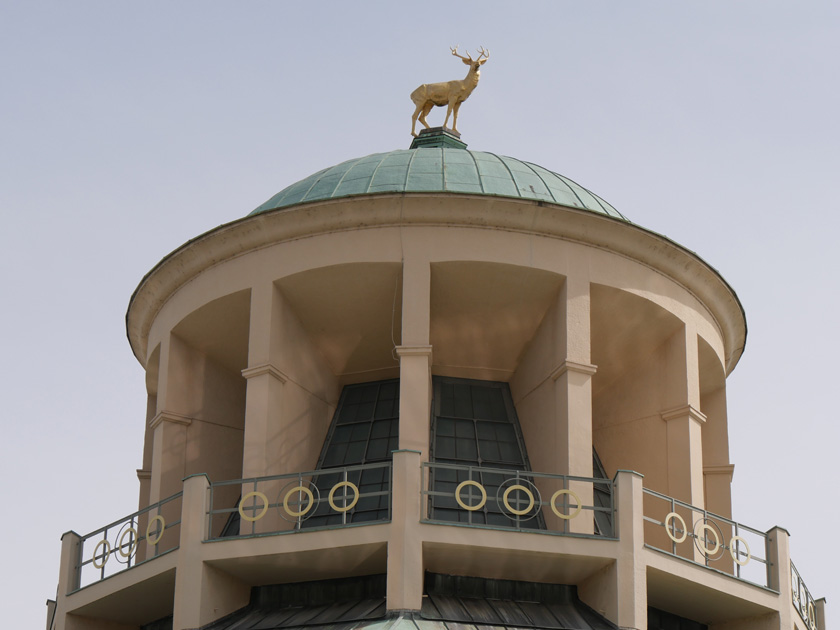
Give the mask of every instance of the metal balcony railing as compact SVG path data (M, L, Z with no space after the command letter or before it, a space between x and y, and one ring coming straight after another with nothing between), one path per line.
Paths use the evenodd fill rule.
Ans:
M817 615L817 609L815 601L795 566L792 560L790 564L791 573L792 595L792 602L794 607L807 626L812 630L817 630L818 626Z
M75 589L84 587L178 548L180 539L182 491L163 500L115 521L80 538Z
M297 532L302 530L322 529L391 521L391 461L378 463L271 476L210 483L207 540Z
M656 526L645 530L645 544L674 556L689 560L760 586L769 587L771 579L767 534L732 520L649 489L644 489L644 522Z
M424 522L458 524L470 526L589 537L615 538L615 489L613 480L532 472L519 470L440 463L423 463L422 495L424 499Z

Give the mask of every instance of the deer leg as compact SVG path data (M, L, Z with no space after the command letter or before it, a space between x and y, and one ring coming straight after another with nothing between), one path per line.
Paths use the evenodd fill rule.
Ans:
M453 124L452 131L457 133L457 122L458 112L462 102L459 102L454 105L453 110Z
M447 112L443 126L445 128L447 128L448 121L453 111L453 107L454 105L452 101L451 100L448 104Z
M422 106L422 110L419 117L420 122L424 125L425 128L429 128L429 125L426 120L426 117L430 112L434 106L434 105L430 100Z
M423 107L422 105L417 105L414 113L412 116L412 131L411 129L412 136L416 137L417 135L415 128L417 119ZM424 122L422 118L421 117L421 122Z

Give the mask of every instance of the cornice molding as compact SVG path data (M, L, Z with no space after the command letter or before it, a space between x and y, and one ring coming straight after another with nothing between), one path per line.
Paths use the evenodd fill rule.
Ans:
M563 375L568 372L573 372L591 376L597 372L597 367L596 365L566 360L553 370L550 376L553 381L558 380Z
M396 346L395 349L397 355L401 357L406 356L428 356L431 363L432 351L432 345L405 345L403 346Z
M143 480L147 480L151 479L152 474L150 470L138 469L137 468L136 472L138 479L142 481Z
M724 475L728 476L730 481L732 481L734 474L734 464L728 464L724 465L704 466L703 469L703 475Z
M273 377L282 384L284 384L289 380L287 376L271 364L267 363L262 365L247 368L241 371L242 375L246 380L255 377L267 374Z
M689 404L664 411L660 413L662 419L667 422L688 417L702 424L706 422L707 418L702 412Z
M150 421L149 426L150 429L154 429L163 422L166 422L188 426L193 422L192 418L166 411L161 411Z

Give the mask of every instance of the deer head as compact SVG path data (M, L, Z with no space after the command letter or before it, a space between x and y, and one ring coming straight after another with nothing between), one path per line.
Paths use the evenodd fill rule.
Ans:
M472 71L478 72L480 68L489 58L489 51L486 51L482 46L479 50L479 55L474 61L469 54L466 57L457 53L458 48L457 44L455 48L451 48L452 55L461 58L464 64L471 66Z

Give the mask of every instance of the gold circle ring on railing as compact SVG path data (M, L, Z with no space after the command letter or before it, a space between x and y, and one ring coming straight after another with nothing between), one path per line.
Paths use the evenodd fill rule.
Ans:
M518 516L526 515L534 506L535 502L533 493L526 487L520 484L516 484L508 487L503 494L502 501L504 506L512 513ZM524 509L516 509L511 506L508 499L510 493L515 490L519 490L525 493L529 500L528 506Z
M812 601L808 601L808 610L807 612L808 616L808 620L811 630L816 630L817 626L816 619L816 615L814 603Z
M669 538L676 543L682 543L686 538L688 533L686 524L683 518L677 512L670 512L665 518L664 525ZM678 538L671 531L669 524L672 519L677 519L682 527L682 536Z
M137 538L138 534L136 529L134 527L130 527L124 531L118 540L117 551L120 556L126 559L131 558L135 551L137 544ZM131 534L131 541L129 545L129 549L127 553L123 551L125 536Z
M346 512L352 509L358 501L360 497L360 493L358 487L350 481L343 481L334 485L328 496L328 501L331 508L338 512ZM354 493L354 498L350 504L343 506L345 507L340 508L335 504L334 499L335 492L342 487L347 487L352 489ZM346 494L344 498L346 500Z
M468 511L476 511L480 509L485 505L487 498L487 494L483 486L478 482L471 480L467 480L460 483L455 490L455 499L459 506ZM467 486L473 486L478 488L481 493L482 497L480 502L473 506L469 506L461 499L460 492Z
M282 501L284 510L292 517L300 517L306 514L311 510L315 503L314 496L310 489L300 485L297 486L292 488L284 495L283 502ZM304 509L298 511L290 509L288 504L289 498L295 491L299 491L306 495L308 499L308 503Z
M166 525L165 519L160 515L156 515L148 524L146 530L146 539L149 544L155 545L159 542L163 535ZM161 523L160 530L154 534L154 539L152 539L151 531L152 525L157 522Z
M106 538L98 542L93 553L92 559L92 563L94 567L98 569L102 569L106 564L111 552L111 548L110 544ZM97 556L100 546L103 546L104 544L105 550L102 556L102 562L100 563L97 562Z
M698 541L698 545L703 552L708 556L714 555L720 548L720 538L716 530L706 522L698 520L694 527L698 529L695 533L695 540ZM714 538L714 545L711 549L706 545L709 541L708 535L703 535L707 532L711 532ZM699 528L697 528L697 524L701 524Z
M733 536L730 540L730 555L736 564L740 566L745 566L751 559L751 553L750 548L746 540L739 536ZM736 551L736 541L740 541L746 549L746 559L742 560L740 558L740 553Z
M254 522L262 518L267 512L269 505L269 501L264 493L257 491L251 491L242 497L239 503L238 511L242 519L249 522ZM246 515L243 508L245 507L245 501L252 497L258 497L263 503L262 508L258 514L253 516Z
M550 506L555 515L564 520L570 520L576 517L582 511L582 503L580 498L574 491L567 489L561 489L553 494L550 501ZM577 505L576 509L570 514L564 514L557 508L556 499L562 495L568 495L573 498Z

